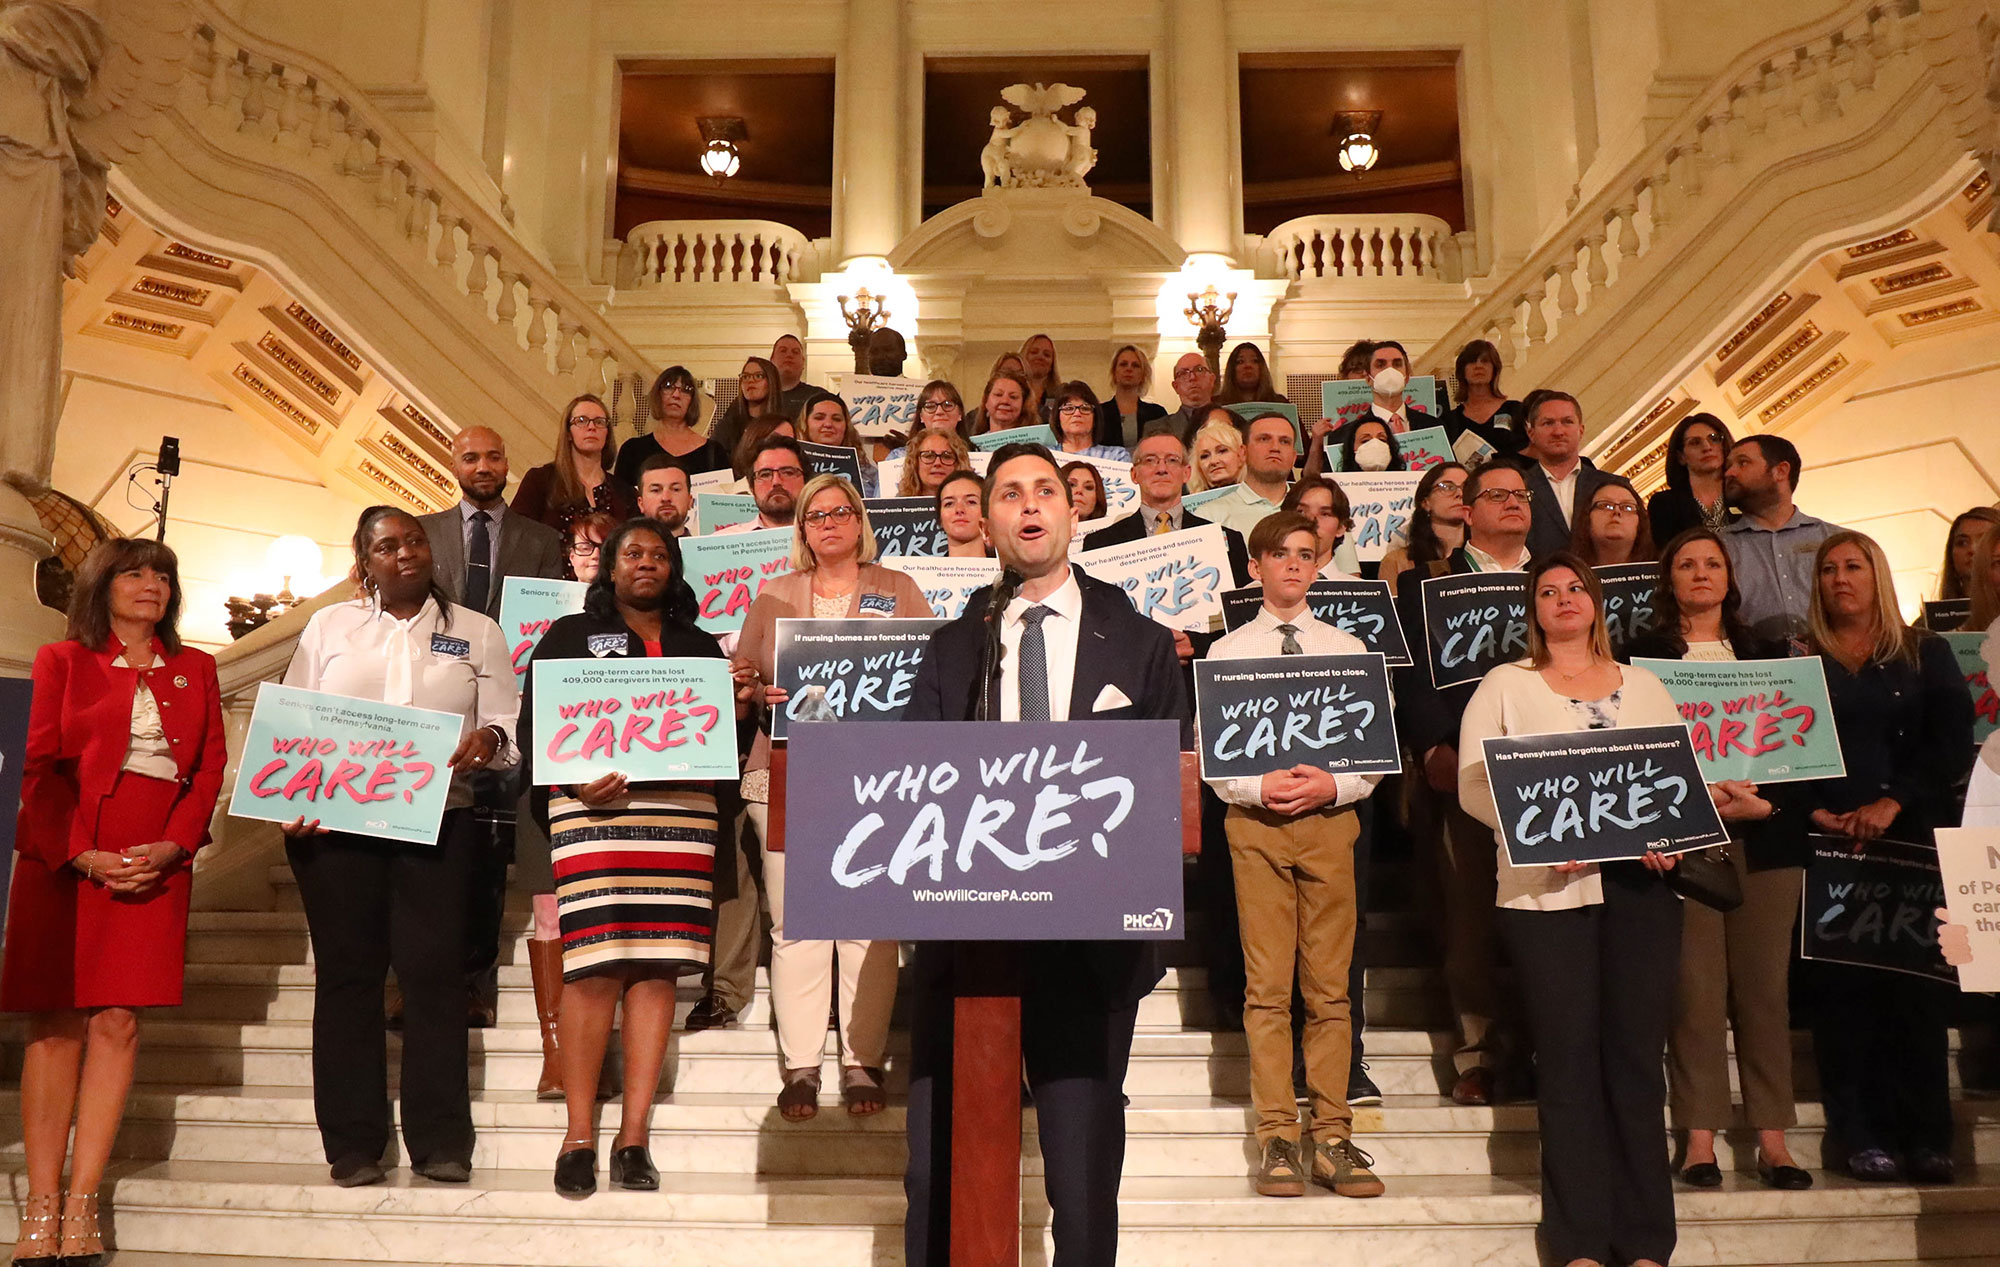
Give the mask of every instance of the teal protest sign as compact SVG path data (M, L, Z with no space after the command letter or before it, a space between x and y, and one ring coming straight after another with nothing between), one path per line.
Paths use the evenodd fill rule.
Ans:
M1951 647L1974 703L1974 742L1979 745L2000 726L2000 699L1989 676L1989 666L1982 653L1988 635L1983 632L1947 633L1942 635Z
M945 620L956 619L974 594L990 588L1000 575L1001 565L995 558L930 557L902 556L884 565L909 576L921 587L932 610Z
M1303 436L1299 411L1296 405L1283 402L1259 402L1232 403L1224 407L1238 418L1246 422L1250 419L1275 413L1286 417L1292 425L1295 440L1303 451Z
M1844 761L1834 725L1822 663L1818 656L1797 658L1717 662L1635 659L1633 664L1658 676L1679 708L1706 781L1744 780L1756 783L1792 781L1845 776Z
M518 688L526 674L533 651L555 619L581 612L587 585L580 581L546 580L538 578L508 577L503 582L500 623L508 643Z
M1234 490L1235 485L1225 485L1184 495L1182 499L1182 508L1186 511L1197 511L1202 505L1227 495Z
M304 816L331 830L413 844L435 844L451 780L448 763L465 729L464 719L454 714L306 690L266 681L259 686L229 811L235 817L285 823Z
M1415 488L1422 476L1410 471L1358 472L1340 471L1334 477L1348 497L1354 526L1347 540L1362 562L1379 562L1390 547L1406 544L1408 525L1414 504Z
M1322 383L1322 415L1338 427L1357 420L1370 412L1373 400L1371 384L1365 379L1331 379ZM1437 383L1433 376L1426 375L1409 379L1404 392L1404 409L1417 408L1434 418L1441 416L1437 404Z
M791 528L773 528L682 539L683 574L698 598L697 625L712 634L739 631L755 596L774 578L790 572Z
M1434 466L1459 462L1443 427L1433 426L1410 431L1395 437L1396 446L1405 470L1421 474ZM1327 452L1334 470L1343 470L1341 451L1331 446Z
M758 512L753 494L697 492L695 496L697 525L702 534L711 534L721 528L751 521L757 518Z
M1052 428L1045 425L1022 425L1016 427L985 432L971 437L970 444L973 449L990 452L1008 444L1019 443L1039 443L1052 450L1059 448L1060 442Z
M630 658L543 660L533 664L532 783L581 785L616 771L634 783L674 780L735 779L738 775L733 683L727 661L717 657L644 657Z
M1209 524L1086 552L1077 559L1091 577L1121 587L1139 614L1173 629L1203 631L1222 613L1221 594L1229 586L1230 570L1223 527Z

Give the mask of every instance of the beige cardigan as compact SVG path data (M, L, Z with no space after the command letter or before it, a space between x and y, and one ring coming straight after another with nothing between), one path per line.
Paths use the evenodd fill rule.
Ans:
M1549 867L1511 867L1499 830L1499 816L1480 742L1483 738L1571 732L1583 730L1569 699L1552 689L1535 669L1522 660L1489 670L1470 700L1463 717L1459 741L1459 794L1464 811L1494 829L1498 863L1498 906L1523 910L1562 910L1602 903L1603 897L1599 869L1595 864L1568 875ZM1620 664L1623 680L1618 728L1683 724L1677 707L1661 681L1648 670Z
M760 591L747 614L734 658L753 664L762 683L769 685L775 678L774 647L777 620L813 617L811 573L793 572L774 579ZM929 618L935 615L919 585L906 574L874 562L860 565L857 588L844 615L856 619L872 614L861 610L864 596L883 595L894 601L893 618ZM745 772L770 768L769 718L762 718L753 748L744 766ZM758 705L760 717L766 712L759 696Z

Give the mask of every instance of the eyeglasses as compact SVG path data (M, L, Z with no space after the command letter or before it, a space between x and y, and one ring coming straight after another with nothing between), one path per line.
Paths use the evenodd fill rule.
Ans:
M843 505L832 509L812 511L803 516L805 523L813 527L819 527L831 524L844 525L856 519L856 511L850 506Z
M1175 381L1186 381L1213 375L1213 371L1205 365L1176 370L1173 376Z
M1512 501L1516 501L1524 505L1531 504L1533 495L1532 490L1522 489L1506 489L1497 488L1484 490L1477 494L1475 499L1497 505Z
M917 461L931 463L956 463L956 455L948 450L941 452L925 452L917 455Z
M772 482L782 480L803 480L804 470L796 465L775 468L763 468L752 472L751 479L752 484Z
M1591 508L1593 512L1600 511L1636 516L1641 508L1635 503L1630 501L1610 502L1600 501L1593 503Z
M930 400L922 403L919 407L919 411L924 414L939 415L958 410L959 406L948 400Z
M580 557L585 557L597 554L601 550L602 541L583 539L573 541L569 547L568 553L573 556Z
M568 420L569 425L573 427L603 427L608 428L609 424L608 418L600 416L577 416Z
M1433 492L1450 492L1457 493L1462 491L1463 484L1459 482L1440 480L1433 487Z
M1135 465L1142 470L1185 467L1187 459L1177 454L1167 455L1151 454L1135 460Z
M1095 412L1092 406L1081 402L1066 402L1059 407L1057 414L1071 416L1092 416Z

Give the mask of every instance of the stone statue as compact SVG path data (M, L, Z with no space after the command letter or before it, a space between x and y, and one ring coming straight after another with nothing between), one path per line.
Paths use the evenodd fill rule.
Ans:
M52 462L61 360L62 281L76 257L95 241L103 218L109 167L144 144L147 124L170 102L191 52L192 9L186 0L0 0L0 226L0 368L0 480L31 489L45 486Z
M1081 101L1087 90L1062 84L1016 84L1002 90L1003 101L1029 116L1019 124L1012 124L1012 112L997 106L990 115L994 133L980 155L985 187L1085 187L1084 177L1096 161L1096 152L1088 144L1096 113L1089 106L1077 111L1075 124L1062 122L1057 113Z

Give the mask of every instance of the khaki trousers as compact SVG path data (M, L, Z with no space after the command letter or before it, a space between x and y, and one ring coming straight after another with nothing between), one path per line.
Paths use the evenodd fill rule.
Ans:
M893 941L835 941L790 939L785 932L785 853L764 853L764 883L772 917L771 994L780 1051L786 1070L820 1068L829 1013L836 1000L834 984L837 963L839 1056L842 1067L882 1067L897 985L899 945ZM761 840L767 824L767 806L753 803L747 809Z
M1791 1034L1788 1006L1788 975L1804 872L1796 866L1749 872L1741 845L1729 850L1742 882L1744 904L1727 915L1692 899L1684 902L1680 968L1668 1060L1671 1118L1677 1129L1723 1130L1733 1125L1725 1037L1733 1017L1738 1069L1747 1123L1755 1129L1780 1129L1796 1125Z
M1353 1117L1346 1100L1352 1037L1348 977L1357 924L1353 850L1359 835L1358 815L1352 807L1289 818L1263 809L1230 805L1225 820L1235 882L1246 977L1244 1024L1251 1066L1251 1093L1260 1147L1274 1138L1299 1139L1300 1127L1293 1082L1291 1004L1295 965L1306 1014L1302 1047L1311 1095L1306 1129L1314 1140L1348 1138Z

